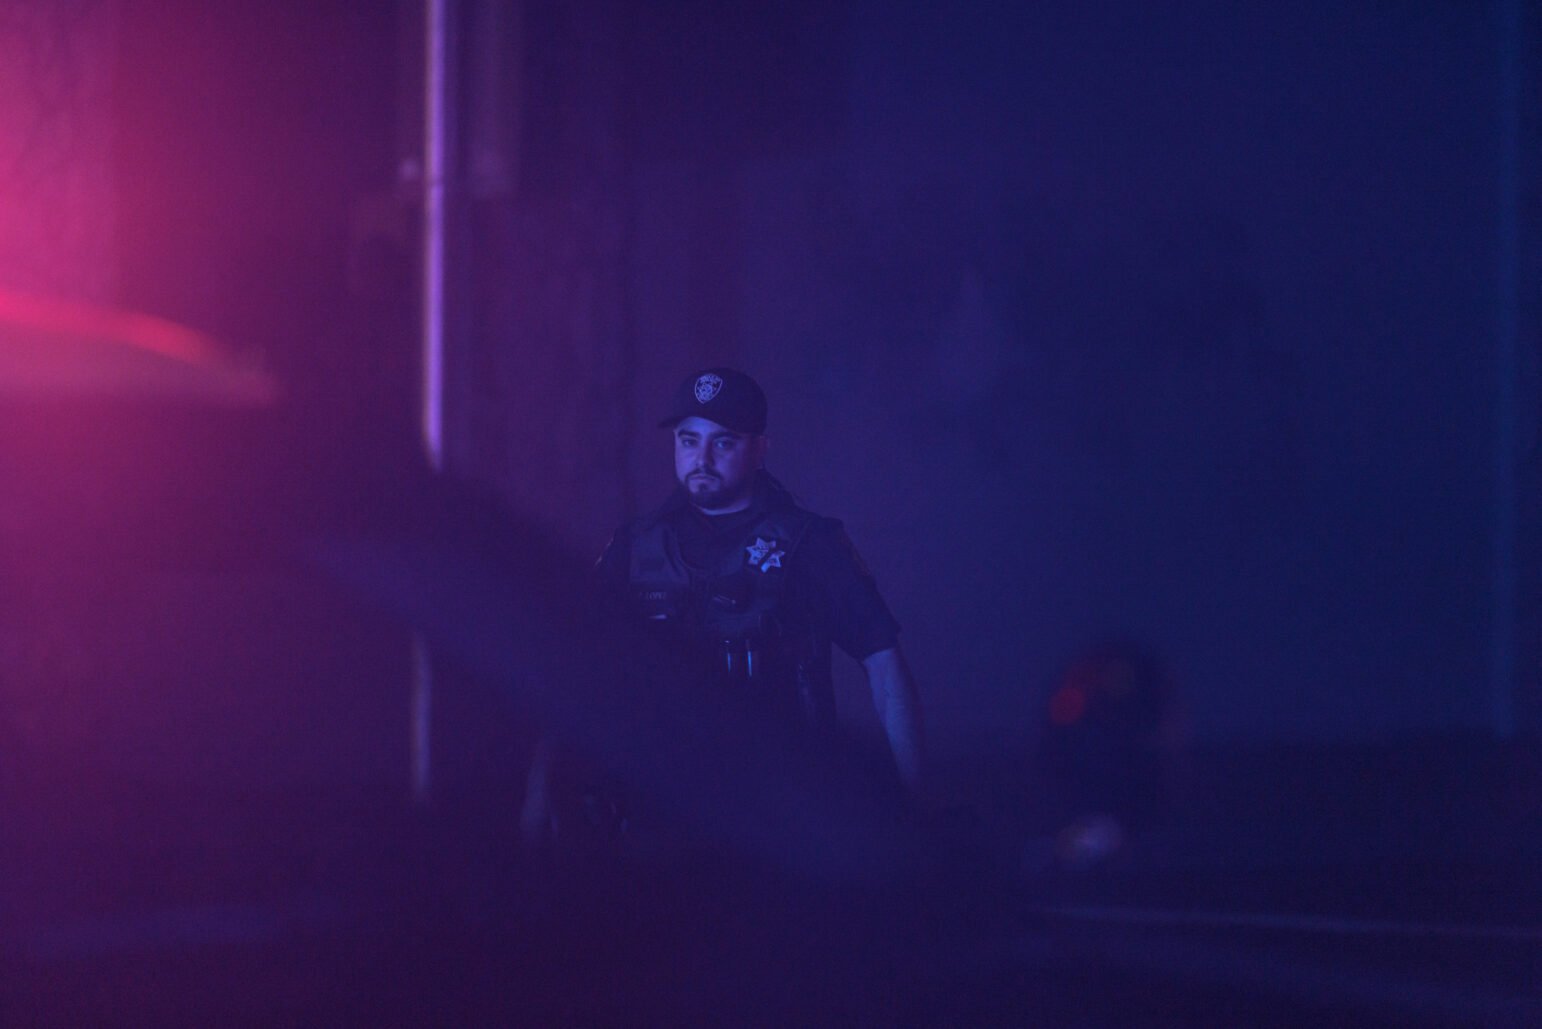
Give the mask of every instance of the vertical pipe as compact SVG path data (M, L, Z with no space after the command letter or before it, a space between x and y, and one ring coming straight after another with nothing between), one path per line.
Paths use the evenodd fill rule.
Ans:
M446 213L447 122L448 110L448 0L425 0L425 116L423 198L423 270L422 437L428 459L435 471L443 466Z
M1498 138L1498 246L1496 330L1496 379L1494 473L1493 595L1489 719L1493 732L1503 740L1514 733L1515 651L1516 647L1518 454L1517 379L1519 316L1519 173L1521 0L1497 0L1499 56Z
M433 674L431 654L427 644L421 635L413 633L411 649L413 681L410 703L410 767L411 795L414 803L425 804L430 800L432 788L432 764L431 741Z
M425 0L425 119L424 130L422 332L422 438L428 463L436 472L444 465L444 363L446 319L445 290L448 123L449 0ZM427 803L432 789L432 731L433 667L427 641L415 634L412 641L413 680L410 713L410 773L412 798L419 803Z

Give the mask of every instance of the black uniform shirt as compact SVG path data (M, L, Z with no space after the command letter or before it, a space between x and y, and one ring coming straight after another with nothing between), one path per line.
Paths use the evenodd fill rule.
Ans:
M814 627L858 662L877 652L896 647L899 627L877 590L874 579L852 545L839 520L816 518L789 559L789 603L802 607ZM695 571L719 567L730 551L744 548L744 539L776 497L769 489L761 488L749 509L724 515L706 515L677 495L658 514L672 526L684 562ZM615 596L623 596L629 584L631 525L617 532L599 561L598 570L603 590Z

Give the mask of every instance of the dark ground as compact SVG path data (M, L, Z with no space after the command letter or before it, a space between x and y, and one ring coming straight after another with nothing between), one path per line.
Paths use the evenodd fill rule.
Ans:
M119 785L10 782L1 859L5 1025L542 1024L1523 1025L1542 1023L1542 892L1535 887L1542 846L1532 754L1451 741L1380 749L1283 749L1194 755L1181 813L1132 839L1108 864L1079 873L1053 867L1022 773L1005 760L949 769L948 790L972 810L942 820L939 866L896 888L868 890L811 885L740 862L689 860L669 865L549 864L520 857L513 834L512 783L456 788L428 810L413 810L396 791L219 796Z

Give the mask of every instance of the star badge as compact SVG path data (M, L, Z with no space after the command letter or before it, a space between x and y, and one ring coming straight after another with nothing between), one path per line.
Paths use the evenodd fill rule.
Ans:
M785 555L784 551L777 549L777 541L774 539L770 541L757 537L754 543L746 548L750 564L764 573L773 567L778 568L782 567L781 560Z

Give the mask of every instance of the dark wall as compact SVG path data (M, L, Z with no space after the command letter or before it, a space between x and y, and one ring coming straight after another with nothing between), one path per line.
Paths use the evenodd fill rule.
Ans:
M462 128L452 457L587 551L669 487L667 443L653 426L658 402L688 369L720 360L744 364L772 393L773 468L814 508L844 518L899 617L943 748L980 736L1021 745L1063 663L1098 638L1132 635L1172 662L1193 733L1205 739L1362 738L1487 727L1498 247L1499 35L1490 11L1462 4L1313 3L1264 11L1231 5L1037 4L1016 13L891 4L629 4L463 4ZM247 429L241 453L315 479L330 456L366 455L412 429L415 220L397 165L417 126L411 4L154 5L127 1L113 8L112 267L92 272L130 307L178 319L267 358L293 400L265 447ZM76 615L122 643L75 662L75 697L98 697L70 753L255 779L396 776L404 721L401 643L292 581L172 572L120 603L121 583ZM211 440L184 433L157 442L155 482L208 464ZM80 703L42 701L30 724L64 726ZM131 698L111 690L123 678L155 685ZM1523 700L1536 712L1534 672L1522 667Z
M630 197L624 141L626 5L607 0L568 3L468 4L462 72L464 132L458 146L464 182L462 270L454 280L468 290L462 310L466 356L451 373L452 447L456 468L496 485L513 503L595 553L617 511L624 508L628 384L633 374L624 272ZM493 177L480 170L490 163L507 170ZM489 48L486 34L495 32L502 45Z
M181 321L261 356L284 380L290 396L339 391L338 351L347 351L351 263L362 244L370 197L394 189L398 154L398 27L395 9L340 2L233 7L192 3L155 4L127 1L121 18L119 72L114 90L115 156L122 293L125 303Z
M8 653L0 728L4 754L30 774L126 786L153 780L213 791L274 785L406 781L406 635L307 572L273 530L277 517L347 505L336 470L372 460L412 421L413 298L411 213L396 201L398 30L395 8L346 3L231 5L123 1L91 7L114 31L95 59L106 82L95 102L112 128L94 163L71 178L112 184L105 240L116 296L91 297L190 325L276 373L285 396L273 411L232 411L213 404L174 409L135 400L5 406L5 454L14 509L0 553L4 576ZM43 69L54 52L40 43L32 58ZM90 41L64 26L58 44ZM57 68L43 85L69 86Z
M858 4L790 9L753 32L737 14L693 35L651 30L673 75L640 75L631 299L637 356L634 492L657 496L669 483L664 446L645 419L668 384L709 356L744 363L772 392L774 468L814 507L844 517L902 620L938 734L948 741L1028 723L1063 660L1092 641L1115 633L1148 641L1174 663L1194 734L1204 738L1361 738L1485 727L1489 709L1490 556L1498 203L1498 38L1489 11L1465 5L1308 4L1263 10L1229 5L1034 5L1017 12ZM792 121L766 130L758 96L788 97Z

